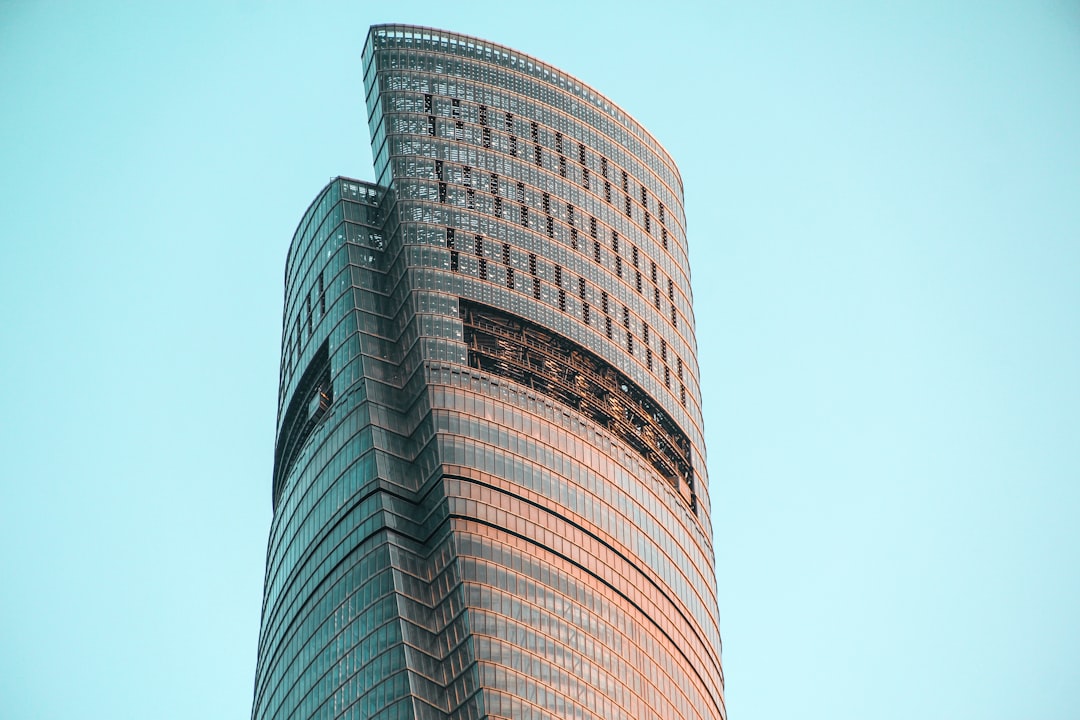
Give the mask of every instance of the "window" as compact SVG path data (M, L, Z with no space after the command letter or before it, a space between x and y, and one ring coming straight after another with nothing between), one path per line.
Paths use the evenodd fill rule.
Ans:
M432 94L424 94L424 112L430 114L433 112L432 105Z
M593 245L593 256L596 263L601 263L601 255L600 244L598 240L594 240Z
M506 132L512 133L514 129L514 117L512 113L506 112L504 119L504 127Z
M452 118L457 119L461 118L460 104L460 100L455 97L452 101Z
M478 116L479 124L486 127L488 120L487 109L487 105L480 105L478 111Z

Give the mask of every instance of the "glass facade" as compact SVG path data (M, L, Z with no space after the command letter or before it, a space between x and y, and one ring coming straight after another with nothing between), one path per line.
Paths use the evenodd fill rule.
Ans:
M479 718L720 719L725 717L708 495L681 180L673 162L651 135L603 96L555 68L497 44L428 28L391 25L372 27L362 56L377 183L337 178L313 202L296 230L287 260L273 504L252 718Z

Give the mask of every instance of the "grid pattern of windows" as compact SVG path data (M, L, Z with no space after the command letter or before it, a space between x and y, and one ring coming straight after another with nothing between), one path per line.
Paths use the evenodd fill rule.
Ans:
M643 128L595 91L555 68L497 44L425 28L393 25L372 27L362 56L377 184L335 179L308 209L293 239L287 266L274 502L253 717L453 718L548 717L721 720L725 712L681 179L671 159Z

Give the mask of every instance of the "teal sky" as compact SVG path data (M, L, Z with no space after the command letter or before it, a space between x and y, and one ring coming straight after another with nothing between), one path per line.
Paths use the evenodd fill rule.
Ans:
M333 175L373 176L359 72L367 26L400 20L477 35L538 56L596 87L642 122L676 158L685 181L714 514L728 707L732 718L1080 718L1080 152L1080 5L1074 2L622 2L200 3L0 2L0 418L0 716L10 719L245 718L250 712L270 496L284 258L291 233L310 200Z

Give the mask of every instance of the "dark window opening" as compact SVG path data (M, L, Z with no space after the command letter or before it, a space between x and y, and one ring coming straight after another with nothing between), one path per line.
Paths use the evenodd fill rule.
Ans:
M275 457L273 491L273 500L275 508L286 479L307 440L331 407L334 399L328 343L324 341L314 353L298 382L283 417L275 448Z
M605 429L638 454L681 495L692 510L697 506L689 440L667 412L633 381L583 346L523 319L462 299L460 308L469 365L481 371L506 378L569 407Z

